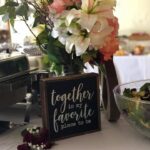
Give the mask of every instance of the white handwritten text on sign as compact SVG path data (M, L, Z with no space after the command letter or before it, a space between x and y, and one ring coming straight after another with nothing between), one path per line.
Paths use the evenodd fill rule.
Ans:
M68 120L73 119L74 119L75 122L71 124L74 126L75 124L76 126L76 121L79 125L80 124L80 120L82 119L86 120L94 114L94 109L93 111L90 107L89 109L87 104L86 104L83 106L82 106L84 101L90 101L92 98L94 94L94 91L90 92L89 90L83 90L84 83L80 83L77 87L74 86L70 93L57 94L57 92L53 89L51 93L51 102L52 106L56 106L57 104L57 102L61 102L59 109L57 106L54 110L54 112L53 123L55 132L59 132L59 129L58 124L63 124L68 122ZM69 110L73 109L73 111L69 112L65 111L68 109ZM64 126L61 126L61 129L64 129ZM66 126L68 126L68 127L72 127L71 126L70 124ZM71 104L67 103L70 101L71 101Z

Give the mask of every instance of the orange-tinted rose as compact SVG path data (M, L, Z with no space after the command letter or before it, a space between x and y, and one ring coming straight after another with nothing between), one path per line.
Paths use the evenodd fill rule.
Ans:
M107 38L104 46L102 46L104 47L100 49L100 51L104 56L104 60L106 61L110 59L111 59L112 55L116 52L116 49L117 51L119 47L119 43L118 38L117 40L115 36L111 36Z
M112 33L111 34L115 36L116 35L118 34L119 24L118 25L118 20L115 16L113 19L108 19L108 21L109 25L113 27L114 29Z
M112 56L116 51L117 50L119 49L119 42L117 38L116 37L118 33L119 23L118 25L118 20L115 16L113 19L108 19L108 21L109 25L113 27L114 28L110 35L106 38L105 43L103 47L103 48L100 49L100 51L104 56L104 60L106 60L106 61L110 59L111 59Z

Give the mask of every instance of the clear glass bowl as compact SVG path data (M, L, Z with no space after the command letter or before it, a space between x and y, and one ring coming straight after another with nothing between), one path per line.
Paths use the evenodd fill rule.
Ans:
M116 103L121 113L129 123L130 124L135 128L141 133L146 136L150 138L150 101L144 100L139 99L141 98L130 98L123 95L123 90L124 92L125 88L129 88L131 89L135 88L139 91L140 88L146 83L150 83L150 79L148 80L138 81L129 83L116 86L113 91L114 93Z

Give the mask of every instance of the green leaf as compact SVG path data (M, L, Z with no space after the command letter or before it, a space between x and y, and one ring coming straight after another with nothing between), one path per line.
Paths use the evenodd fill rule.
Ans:
M24 3L22 4L18 7L16 9L16 15L23 16L24 16L27 21L28 19L28 14L29 8L28 4Z
M123 92L123 95L127 97L132 98L133 96L131 92L131 89L127 88L125 88Z
M44 31L40 33L37 37L39 40L41 45L42 44L47 44L48 42L48 33L45 29Z
M63 71L63 69L62 65L57 65L59 64L52 63L51 67L50 68L50 72L55 72L56 75L61 75Z
M55 63L58 64L62 63L61 62L61 58L60 57L61 53L60 52L61 50L57 47L54 45L55 41L55 39L51 37L49 37L48 50L47 48L48 51L47 52L50 60Z
M9 20L11 25L12 25L14 31L17 32L14 28L14 24L15 20L13 18L9 18L11 19Z
M9 14L9 18L14 19L16 18L16 14L15 9L14 7L9 7L8 12Z
M53 62L57 64L60 64L60 62L57 56L56 54L55 56L55 53L48 51L48 55L51 63L52 62Z
M12 25L14 21L13 21L16 17L15 7L18 6L18 3L15 2L11 0L7 0L4 6L0 7L0 15L3 15L2 20L5 22L9 21L10 19L12 23Z
M62 74L63 68L61 64L57 64L53 62L50 61L52 60L50 60L48 55L44 55L43 60L42 58L43 65L44 63L44 68L48 71L53 72L57 75L58 75Z
M145 91L150 89L150 83L145 83L140 89L140 91Z
M106 69L104 64L100 64L98 67L99 69L99 73L102 73L105 77L107 73L106 74Z
M42 60L43 63L45 64L49 64L49 60L48 55L45 55Z
M0 9L0 15L2 15L6 13L7 12L7 8L4 4L4 6L1 6Z
M10 7L14 6L13 7L20 5L16 2L12 1L9 1L5 3L5 6L12 6Z

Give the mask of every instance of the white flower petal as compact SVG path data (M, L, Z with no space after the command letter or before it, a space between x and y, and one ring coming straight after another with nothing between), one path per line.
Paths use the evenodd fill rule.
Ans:
M105 28L99 32L96 32L94 31L90 33L91 44L95 47L99 48L102 47L103 43L104 44L106 37L108 37L113 30L113 28L108 26L109 27Z
M103 4L102 2L103 5L108 5L112 7L116 5L116 0L103 0Z
M53 29L51 33L52 37L57 38L59 36L59 32L57 30Z
M62 36L61 35L58 39L64 46L66 42L66 37Z
M76 36L71 36L66 39L66 43L65 47L67 52L70 53L72 52L72 49L74 45L74 41L76 40Z
M106 28L110 27L109 26L107 19L103 18L102 18L98 20L95 24L92 29L92 32L100 32Z
M111 7L107 6L102 6L104 7L101 6L99 7L97 7L94 11L98 16L100 18L104 17L105 18L113 18L114 17L113 13L113 9Z
M74 18L79 18L80 16L80 10L73 9L69 11L68 10L68 15L66 17L66 23L65 21L67 27L68 26L69 26Z
M86 53L84 52L88 49L90 42L90 38L85 38L81 36L79 37L78 38L75 42L75 48L77 57L78 56L82 55L84 53Z
M83 27L81 28L87 29L88 32L90 32L97 20L98 16L96 14L92 14L82 13L81 16L80 20L77 22Z
M94 3L95 0L82 0L82 6L81 4L82 11L83 9L86 13L87 12L93 9L94 5L95 1Z

